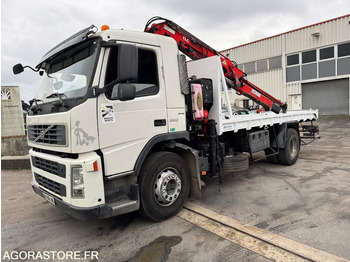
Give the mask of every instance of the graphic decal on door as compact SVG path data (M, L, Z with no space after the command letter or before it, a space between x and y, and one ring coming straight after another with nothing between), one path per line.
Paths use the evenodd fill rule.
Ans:
M115 123L114 106L111 104L101 104L101 111L102 123L104 124L111 123Z

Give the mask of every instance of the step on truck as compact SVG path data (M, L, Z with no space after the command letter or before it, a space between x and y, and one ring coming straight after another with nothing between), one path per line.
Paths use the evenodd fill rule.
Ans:
M31 147L30 156L33 180L31 184L34 191L49 202L73 216L82 219L110 217L138 210L144 217L157 221L167 219L180 211L188 196L200 197L203 177L207 176L222 182L222 173L243 170L254 153L263 151L269 161L285 165L292 165L297 161L301 144L300 123L309 137L314 137L318 129L311 123L318 118L318 110L288 111L287 105L248 81L244 72L238 69L236 64L170 20L155 17L148 22L143 33L124 30L112 30L103 25L100 32L94 25L82 30L56 46L44 55L35 68L18 64L12 69L16 75L27 67L40 74L41 80L37 95L31 102L31 106L27 119L28 142ZM258 113L239 114L232 106L229 93L231 89L259 104L262 110ZM192 60L187 62L185 54Z

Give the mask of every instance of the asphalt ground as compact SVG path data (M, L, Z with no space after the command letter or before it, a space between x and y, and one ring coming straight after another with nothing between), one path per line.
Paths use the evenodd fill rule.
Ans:
M252 163L248 170L237 173L225 174L224 183L220 185L210 179L206 179L207 186L203 188L201 199L191 199L188 203L193 203L221 215L306 245L346 259L350 259L350 156L350 117L321 117L319 121L321 138L309 145L302 147L297 163L292 166L282 166L263 161ZM50 258L41 261L266 261L270 261L269 256L259 254L251 245L256 242L252 237L235 243L218 232L208 230L205 223L201 227L184 219L183 213L164 222L156 223L147 220L134 213L108 219L84 221L74 219L35 194L30 187L31 175L30 170L1 170L1 261L17 261L7 256L21 254L24 258L30 252L50 252ZM88 254L86 259L71 259L71 252ZM260 158L259 154L253 158Z

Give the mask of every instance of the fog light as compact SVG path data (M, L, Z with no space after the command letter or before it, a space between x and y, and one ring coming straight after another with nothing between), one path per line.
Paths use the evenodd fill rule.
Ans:
M79 188L81 189L73 189L72 192L72 197L83 197L84 195L84 188Z
M72 188L71 193L72 191L72 197L84 197L84 186L83 171L82 167L73 167L72 170Z

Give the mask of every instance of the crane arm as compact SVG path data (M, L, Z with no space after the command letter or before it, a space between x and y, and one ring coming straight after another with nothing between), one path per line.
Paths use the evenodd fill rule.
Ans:
M237 64L196 37L172 21L159 17L152 17L147 23L144 30L146 32L167 36L172 38L177 42L179 50L193 60L196 60L213 56L219 56L220 58L227 84L231 88L235 89L239 95L241 94L249 98L260 105L266 110L271 110L276 113L286 112L287 108L287 104L279 100L258 87L246 79L246 74L236 66ZM158 20L162 22L152 23Z

